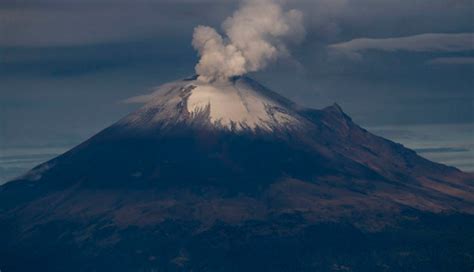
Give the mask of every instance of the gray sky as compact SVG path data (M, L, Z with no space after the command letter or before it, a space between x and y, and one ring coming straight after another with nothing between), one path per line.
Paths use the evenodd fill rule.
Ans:
M3 157L8 157L14 148L24 148L25 157L34 148L47 148L61 146L67 148L82 141L118 119L137 106L120 103L123 99L145 93L154 86L193 74L197 56L191 45L193 28L200 24L212 26L220 30L220 23L238 7L239 2L227 0L118 0L2 0L0 4L0 152L0 168ZM312 0L308 1L287 1L286 7L303 10L306 38L302 43L289 47L293 57L279 61L264 71L250 74L272 89L306 106L320 108L336 102L359 124L370 127L391 126L403 127L442 125L463 127L474 122L473 99L474 41L473 1L453 0L428 0L408 1L386 0ZM440 131L438 136L455 145L461 141L454 133Z

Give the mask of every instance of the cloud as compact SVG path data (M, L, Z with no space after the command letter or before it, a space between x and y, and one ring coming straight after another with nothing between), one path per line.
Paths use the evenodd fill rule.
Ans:
M187 82L183 81L178 80L178 81L171 82L163 84L153 89L151 93L142 95L135 96L119 101L119 103L130 104L145 104L151 101L161 93L169 91L170 89L174 89L179 88L185 85L186 83Z
M195 68L197 74L200 75L200 78L206 80L210 80L218 78L228 78L232 76L246 74L246 64L247 60L244 56L242 51L237 48L234 44L224 42L223 38L213 28L205 26L197 26L194 31L192 45L198 51L201 58Z
M221 36L215 29L207 26L199 26L195 28L192 43L193 47L198 51L200 59L195 69L201 80L210 81L218 79L224 79L263 69L271 62L282 56L288 56L287 43L301 41L305 33L303 25L303 14L297 10L283 11L281 6L274 0L247 0L232 16L227 18L222 25L225 35Z
M423 52L458 52L474 50L473 44L474 38L474 33L458 33L454 34L440 33L427 33L418 35L390 38L381 38L377 39L373 38L359 38L344 42L329 45L328 48L352 58L361 58L361 52L372 50L391 52L400 51Z
M181 0L171 1L160 0L142 1L118 0L120 1L98 0L85 1L65 0L61 1L53 0L19 1L0 1L0 46L11 47L64 47L147 40L151 37L161 37L172 34L174 38L181 33L189 30L203 17L211 21L217 21L222 9L226 9L226 3Z
M144 104L148 102L153 98L153 94L144 94L146 95L141 95L135 96L119 101L119 103L130 104Z
M429 64L474 64L474 57L438 57L440 58L435 58L426 62Z
M197 24L203 22L207 25L217 24L227 14L235 8L237 0L90 0L86 1L68 0L1 0L0 7L0 46L71 46L146 39L150 37L163 37L163 33L167 33L188 35L188 31ZM470 31L472 27L472 0L419 0L414 3L409 1L389 0L378 1L368 0L291 0L291 6L305 12L305 25L311 38L318 42L331 43L335 41L347 40L364 35L375 37L389 33L399 36L409 35L413 33L442 32L457 32ZM376 21L377 25L372 24Z
M422 153L444 153L465 152L469 152L470 150L466 148L454 147L429 147L427 148L419 148L413 149L417 152Z

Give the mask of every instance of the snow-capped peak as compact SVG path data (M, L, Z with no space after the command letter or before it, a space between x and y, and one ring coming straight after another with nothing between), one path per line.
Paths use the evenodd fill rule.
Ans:
M164 85L151 94L130 99L129 101L146 103L143 107L122 120L122 124L135 127L152 127L156 124L169 125L178 122L194 123L198 121L207 123L220 128L232 130L242 130L247 129L254 130L259 129L269 131L279 128L295 127L300 124L300 118L293 108L293 104L284 98L268 90L249 78L243 77L238 77L228 81L221 81L209 83L194 79L180 81Z

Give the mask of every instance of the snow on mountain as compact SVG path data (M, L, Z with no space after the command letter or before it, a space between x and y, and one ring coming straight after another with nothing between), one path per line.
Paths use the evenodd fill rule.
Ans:
M301 126L301 118L293 108L293 103L266 89L251 79L244 77L237 77L231 80L208 83L193 79L184 80L164 85L150 95L137 97L129 100L135 102L145 102L144 106L121 121L122 126L148 128L160 124L168 125L178 122L188 122L203 121L215 127L236 131L248 129L255 130L271 131L279 129Z
M29 271L36 267L58 268L54 271L91 270L110 271L192 270L196 267L206 267L211 271L275 271L266 265L275 260L283 260L292 271L334 271L334 264L343 259L361 265L352 271L379 271L391 266L396 271L437 271L439 255L467 256L465 264L454 267L450 260L441 265L451 271L467 271L473 262L465 245L474 244L471 233L474 226L474 178L472 174L426 160L403 146L372 134L359 126L336 104L320 110L299 107L247 77L237 77L228 82L207 84L191 79L167 84L152 94L132 99L146 103L143 107L65 153L37 167L15 180L0 186L0 244L0 265L8 271ZM172 265L184 255L188 261L181 266ZM329 263L327 269L308 265ZM235 267L240 262L258 267ZM413 269L416 257L421 265ZM384 266L366 267L374 262ZM424 265L430 262L435 264L432 268ZM354 258L354 251L362 254Z

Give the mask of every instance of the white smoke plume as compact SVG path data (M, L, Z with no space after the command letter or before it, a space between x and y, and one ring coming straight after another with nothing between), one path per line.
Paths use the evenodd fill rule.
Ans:
M302 11L296 10L283 11L278 0L246 0L238 10L221 24L226 36L221 36L214 28L206 26L197 26L194 30L192 45L198 51L200 59L195 68L200 80L207 81L224 80L234 76L242 75L246 73L263 69L271 62L282 56L289 56L286 43L297 43L301 41L305 34Z

